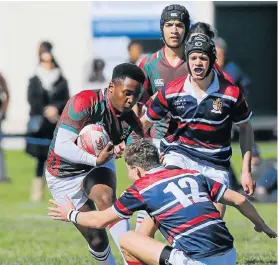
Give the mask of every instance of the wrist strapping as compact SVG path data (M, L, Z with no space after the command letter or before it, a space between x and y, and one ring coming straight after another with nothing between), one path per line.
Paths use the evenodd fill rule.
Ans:
M69 221L70 221L76 224L77 224L77 217L80 212L76 210L70 210L67 215L68 222Z

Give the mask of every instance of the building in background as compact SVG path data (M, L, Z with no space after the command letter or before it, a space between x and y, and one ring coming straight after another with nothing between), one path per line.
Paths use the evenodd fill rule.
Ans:
M115 2L103 1L81 2L0 2L0 68L9 83L11 98L7 118L2 126L5 133L25 133L29 110L26 102L27 84L28 77L34 73L37 58L33 52L41 40L47 39L55 44L55 56L68 79L71 95L83 90L84 65L89 59L98 58L104 58L106 66L104 75L109 79L113 68L117 64L128 60L127 46L131 40L140 40L145 53L153 52L161 47L159 19L164 6L171 4L180 4L186 6L191 14L192 22L201 21L209 23L216 27L220 36L226 40L229 47L229 54L249 76L252 82L248 99L255 115L253 119L254 129L267 128L276 128L277 110L277 63L277 2L221 2L204 1L200 2L188 1L135 1ZM2 143L10 148L20 148L24 147L24 141L6 140Z

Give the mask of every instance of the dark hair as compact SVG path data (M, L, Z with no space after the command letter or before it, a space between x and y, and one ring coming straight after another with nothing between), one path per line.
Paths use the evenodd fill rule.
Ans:
M189 39L191 34L198 33L203 34L207 36L211 39L213 39L215 35L214 31L212 29L211 25L207 23L202 22L198 22L194 24L190 27L187 37L187 41Z
M105 63L103 59L97 58L95 59L94 59L92 64L94 72L101 70L103 70L105 66Z
M53 45L48 41L44 41L40 43L39 50L39 59L41 62L41 54L44 53L50 53L52 56L52 61L55 67L55 68L59 68L60 70L60 67L52 53Z
M152 169L153 168L161 165L159 161L159 156L157 148L152 144L149 140L141 138L134 143L127 146L125 150L124 159L125 157L125 162L130 166L138 166L142 168L147 171Z
M112 78L112 82L122 81L126 79L126 78L130 78L137 81L138 82L143 84L145 80L145 76L142 70L137 66L133 64L129 63L124 63L117 65L113 70Z
M45 52L50 53L52 52L53 46L50 42L46 41L44 41L40 43L39 50L39 55L40 55Z
M134 41L130 41L130 44L129 42L127 49L128 47L128 52L130 50L132 45L137 45L141 46L142 49L142 44L138 41L132 40Z

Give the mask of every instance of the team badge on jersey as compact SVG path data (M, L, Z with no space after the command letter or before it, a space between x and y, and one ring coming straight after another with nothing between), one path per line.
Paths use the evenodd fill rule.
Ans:
M164 80L162 79L154 79L155 86L164 86Z
M220 98L217 98L217 99L213 101L213 106L212 104L213 109L210 111L212 112L221 114L222 112L222 102Z

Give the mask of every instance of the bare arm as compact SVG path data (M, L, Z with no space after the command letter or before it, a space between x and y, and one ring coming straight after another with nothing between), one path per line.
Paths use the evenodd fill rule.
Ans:
M115 213L112 207L109 208L103 211L80 212L77 217L77 223L85 227L96 228L98 229L107 227L108 225L118 221L121 220Z
M239 129L239 139L243 162L242 160L242 174L241 178L242 184L244 190L248 195L252 195L254 192L254 188L255 188L251 173L251 164L252 150L253 140L254 138L252 126L250 122L250 121L246 122L245 122L238 125Z
M229 189L227 189L224 193L222 198L221 198L219 202L220 202L227 205L233 206L238 209L241 213L243 215L247 218L255 225L254 229L258 232L263 232L265 233L271 238L277 237L277 234L270 228L266 225L263 219L259 214L251 202L244 196L236 192Z
M63 205L53 200L49 200L49 202L58 207L55 208L53 207L48 207L48 211L49 211L48 215L52 217L52 219L56 220L65 221L70 221L77 224L87 227L101 229L99 228L104 228L108 225L121 220L116 214L112 207L109 208L103 211L96 211L82 212L76 211L73 204L67 196L65 196L65 200L67 201L67 205Z

